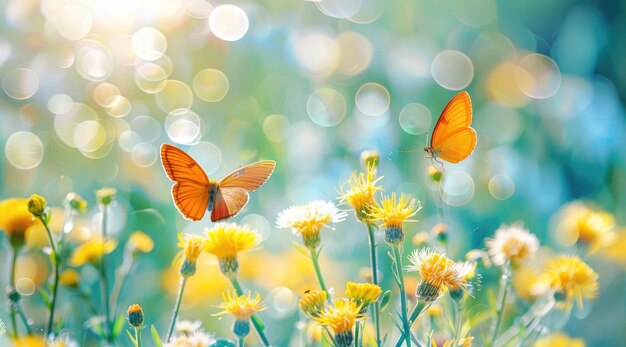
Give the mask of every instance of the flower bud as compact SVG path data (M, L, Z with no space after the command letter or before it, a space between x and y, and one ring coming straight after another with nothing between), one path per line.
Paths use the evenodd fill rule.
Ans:
M45 198L37 194L32 194L28 203L28 208L31 213L35 216L38 217L42 217L45 213L46 207L46 203L47 205Z
M132 326L136 328L141 328L144 322L144 314L142 309L140 305L136 304L129 306L127 313L127 317L128 323Z

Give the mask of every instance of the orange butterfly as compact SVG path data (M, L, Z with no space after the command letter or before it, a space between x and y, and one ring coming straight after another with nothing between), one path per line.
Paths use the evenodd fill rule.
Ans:
M430 146L425 147L424 150L427 154L427 158L431 158L440 163L437 159L438 157L451 163L457 163L465 159L471 155L475 148L477 143L477 136L475 130L470 127L472 120L472 105L470 97L468 93L464 91L454 96L448 103L442 112L435 126L431 139Z
M161 161L167 175L174 183L172 190L172 196L177 208L186 219L197 221L202 219L206 210L212 211L211 218L213 222L227 219L236 215L244 208L249 199L249 192L254 191L265 183L274 170L276 163L271 160L264 160L244 166L232 172L219 181L210 180L204 171L193 158L179 148L164 143L161 147Z

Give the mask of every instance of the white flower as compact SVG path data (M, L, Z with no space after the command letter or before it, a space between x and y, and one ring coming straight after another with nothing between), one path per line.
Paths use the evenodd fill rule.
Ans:
M175 330L176 334L185 335L190 335L196 332L196 331L200 331L202 326L202 322L199 320L192 321L186 320L182 320L175 323Z
M215 340L212 334L205 332L201 330L197 330L190 335L177 335L173 336L169 343L162 344L165 347L208 347L215 343Z
M276 225L280 228L289 228L295 233L307 233L307 230L314 229L318 232L322 227L331 223L337 223L345 220L347 213L339 210L332 202L320 200L316 200L304 205L299 205L290 207L282 211L278 216Z
M507 261L516 264L520 264L532 256L538 250L539 246L538 238L527 230L523 228L521 223L516 223L512 225L503 225L495 232L495 238L486 240L486 246L494 264L499 266L503 265Z

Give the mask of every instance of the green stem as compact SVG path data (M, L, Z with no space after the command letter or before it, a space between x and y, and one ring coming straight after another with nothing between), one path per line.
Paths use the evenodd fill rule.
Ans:
M141 336L141 329L136 327L135 328L135 339L137 343L136 347L142 347Z
M11 290L14 290L15 286L16 276L16 265L18 253L19 249L13 248L11 263L10 284ZM13 329L13 338L17 338L19 334L17 328L17 305L11 301L10 305L12 329Z
M44 226L46 230L52 250L51 260L52 260L54 268L53 279L53 284L51 289L52 293L52 300L50 304L50 309L48 322L46 332L46 336L55 336L56 334L53 330L55 307L56 309L57 298L60 267L61 267L61 259L57 249L55 240L53 238L52 233L47 222L44 220L43 216L40 216L39 219Z
M332 298L328 291L322 276L321 270L319 264L319 254L315 248L309 248L310 253L312 262L317 276L318 281L322 290L327 294L327 298L328 302L332 305Z
M379 285L378 273L377 260L377 255L375 233L374 225L371 223L367 223L370 252L370 263L372 271L372 280L374 285ZM377 299L372 305L371 312L373 322L375 326L376 334L376 345L381 347L381 340L380 317L380 303Z
M494 329L493 327L491 342L490 346L493 347L497 346L498 334L503 322L504 316L503 312L507 297L508 289L510 282L510 265L508 262L503 265L503 271L502 275L500 279L500 285L496 310L496 323Z
M171 339L174 329L176 321L180 308L185 287L188 277L182 276L180 282L177 297L169 327L166 342L169 343Z
M270 346L270 343L264 332L264 325L260 319L256 314L251 315L251 320L256 331L262 341L263 345L267 347ZM241 286L238 281L236 274L232 276L228 276L238 296L243 295L243 291Z
M455 315L455 324L454 337L453 342L451 346L457 346L459 340L460 340L462 332L463 319L462 314L462 306L460 300L453 300L454 309Z
M132 268L134 261L132 253L126 248L123 258L122 263L116 272L112 290L110 304L113 309L113 316L116 316L117 312L116 310L119 305L119 299L122 288L125 282L127 276L130 272Z
M109 344L113 344L112 325L110 318L110 311L108 287L108 283L106 267L106 258L104 250L107 239L107 224L108 206L103 204L102 213L101 229L102 239L102 250L100 259L101 291L103 306L104 307L105 335L106 340Z
M407 347L411 347L411 335L409 321L407 315L407 301L403 271L401 253L402 255L402 244L392 247L393 251L394 258L394 262L396 266L396 270L399 282L399 286L401 303L401 312L403 327L403 332L405 341Z
M359 339L360 331L360 322L356 322L355 327L354 345L354 347L360 347Z
M412 311L409 318L409 329L417 319L422 313L426 311L426 309L432 304L421 301L418 301L418 302ZM400 347L404 341L405 336L400 336L395 345L395 347Z
M32 335L32 330L28 322L28 320L22 309L21 305L17 305L17 311L26 329L27 333L27 335Z
M244 347L244 340L245 338L241 336L238 336L238 347Z

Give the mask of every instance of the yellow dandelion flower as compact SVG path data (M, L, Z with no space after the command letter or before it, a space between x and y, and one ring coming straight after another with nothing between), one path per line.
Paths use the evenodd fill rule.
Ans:
M238 268L237 255L240 252L248 249L258 244L259 240L257 232L245 224L242 226L235 223L217 223L211 228L206 231L207 239L204 248L205 251L214 255L218 258L220 268L225 275L229 276L235 274Z
M428 302L432 302L437 299L445 288L453 290L465 290L468 284L468 280L467 276L472 272L474 268L471 264L466 262L460 263L456 263L445 256L431 249L423 249L415 251L409 255L409 260L410 264L407 268L407 271L415 271L419 272L421 279L416 290L417 299Z
M325 308L326 307L327 293L324 291L313 290L306 293L304 297L299 301L299 306L300 310L308 316L312 318L318 318Z
M559 241L565 245L577 242L588 247L588 253L593 253L604 247L611 245L615 241L616 234L614 230L616 223L615 218L612 214L588 205L580 201L576 201L564 206L558 215L559 216L556 231Z
M533 347L585 347L585 342L581 339L571 338L567 335L561 332L556 332L539 339L534 343Z
M182 233L178 233L178 242L177 246L182 249L182 253L184 256L179 272L182 276L187 277L194 275L196 271L196 263L198 258L202 252L204 248L206 243L206 239L199 235L186 234L184 237Z
M62 272L59 277L59 282L64 286L70 288L76 288L79 286L80 280L80 276L78 272L73 269L69 269Z
M578 307L582 309L583 303L583 299L592 299L596 297L599 288L598 283L598 274L588 265L577 256L569 255L561 255L547 261L544 271L540 276L535 287L538 292L543 292L549 290L555 293L555 298L566 307L570 307L575 300Z
M33 215L29 210L29 199L23 199L12 198L0 201L0 231L3 231L7 236L14 248L21 247L24 243L25 236L27 230L38 223L35 219Z
M376 184L384 177L376 177L376 169L372 166L368 166L365 173L362 172L358 174L354 171L348 180L340 190L341 195L339 198L341 203L351 205L355 211L356 218L362 221L367 220L371 207L375 204L374 195L376 192L382 190L382 187ZM347 184L348 188L345 187Z
M367 307L376 301L382 292L382 289L377 285L369 283L355 283L348 281L346 290L345 294L346 298L350 300L355 302L360 308L360 313L366 313Z
M404 241L403 223L408 222L415 222L415 220L408 219L413 216L421 209L421 205L409 195L401 194L398 200L396 193L393 193L389 196L384 196L381 201L380 204L376 203L372 205L368 214L371 222L381 222L381 226L385 232L385 241L392 245L398 245Z
M117 241L113 239L106 240L106 241L101 238L93 238L83 243L76 248L69 260L69 264L76 267L84 265L88 263L95 265L99 263L100 258L104 255L112 253L117 246Z
M335 334L335 339L338 347L343 347L350 346L353 341L353 337L352 330L357 320L364 316L360 313L360 307L355 302L347 300L339 300L335 301L334 305L326 308L319 317L315 319L319 324L329 327Z
M277 219L277 227L291 229L293 232L301 235L306 246L310 248L317 248L320 243L320 230L331 223L337 223L344 220L347 214L338 210L334 203L326 201L319 200L303 205L293 206L280 212Z
M131 234L129 238L126 246L128 250L132 253L139 252L143 253L147 253L151 251L154 247L154 243L152 239L146 234L140 231L136 231Z
M524 265L522 265L517 268L513 274L512 281L512 285L516 292L519 297L527 301L532 302L537 298L537 294L534 288L539 278L540 273L531 267Z
M40 336L28 335L27 336L16 338L18 339L14 340L12 346L15 347L46 347L46 344L44 338Z
M494 264L500 266L504 265L507 261L514 265L522 263L536 253L539 248L539 243L538 238L527 230L523 228L521 224L517 223L509 226L503 225L495 232L495 238L486 240L486 246Z
M250 328L249 319L254 313L265 310L267 307L263 306L262 297L258 292L254 297L251 292L239 296L235 291L228 291L222 294L224 302L218 306L224 310L213 315L217 316L227 314L231 314L235 319L233 330L236 336L244 337L248 335Z

